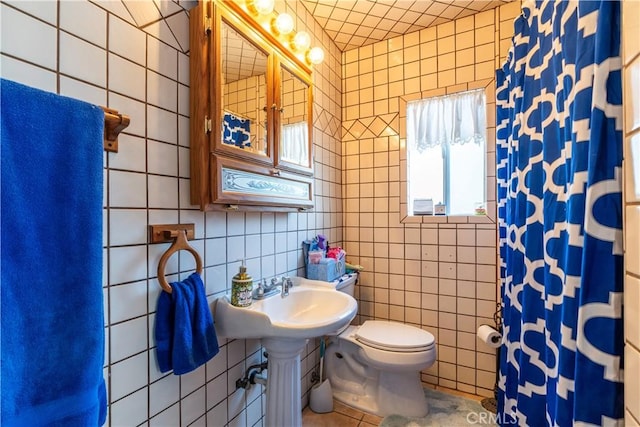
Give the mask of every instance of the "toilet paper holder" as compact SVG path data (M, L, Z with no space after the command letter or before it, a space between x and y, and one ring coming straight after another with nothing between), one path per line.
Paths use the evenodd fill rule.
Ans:
M483 342L493 348L496 348L500 346L502 341L502 333L492 326L487 324L483 324L478 327L477 332L477 337Z

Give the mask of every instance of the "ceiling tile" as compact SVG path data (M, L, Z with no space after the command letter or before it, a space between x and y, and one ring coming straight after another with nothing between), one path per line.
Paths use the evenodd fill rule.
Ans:
M453 5L449 6L445 9L445 10L440 16L451 20L455 19L458 15L463 9L459 7Z
M430 26L437 17L438 16L434 16L427 14L422 14L421 17L416 20L414 24L423 28L426 28Z
M473 15L474 14L478 13L477 11L465 8L457 15L456 19L457 19Z
M322 4L318 4L312 12L311 12L314 16L328 18L333 10L333 7L331 6L326 5Z
M392 29L396 23L396 21L389 19L384 18L377 26L377 28L383 30L388 31Z
M407 10L399 7L392 7L385 16L385 19L393 20L395 21L399 21L401 17L405 14L406 11Z
M366 41L366 37L363 37L355 35L354 36L353 35L349 41L349 44L352 45L360 46Z
M315 18L318 23L321 27L325 27L327 23L328 18L320 17L316 15Z
M333 9L329 19L339 23L342 24L346 22L347 22L345 18L351 12L347 10L337 7Z
M137 25L140 27L156 22L162 18L162 16L156 5L153 1L148 1L122 0L126 7L133 17Z
M349 22L345 22L343 26L341 27L340 31L341 33L345 33L353 35L357 31L359 26L353 23Z
M328 32L332 31L333 32L338 32L344 23L344 21L342 21L335 19L329 19L324 29Z
M440 2L434 1L429 7L426 12L427 12L431 15L435 15L438 16L444 12L446 10L447 6L446 4Z
M370 35L370 38L379 41L383 40L387 38L388 31L387 30L383 30L379 28L375 28Z
M166 17L178 12L183 11L183 8L176 3L171 0L154 0L162 16Z
M351 23L362 23L366 16L367 16L366 13L357 12L352 10L349 14L346 20L346 22Z
M430 2L416 1L413 5L408 8L409 10L414 11L419 13L423 13L428 9L429 3Z
M373 28L362 25L355 31L354 36L363 37L367 38L371 34L374 29Z
M121 1L105 0L95 0L95 3L101 7L107 10L116 16L123 19L132 24L136 25L135 21L128 10ZM25 2L23 3L29 5L33 5L41 9L42 11L42 7L35 2Z
M421 3L419 1L411 0L397 0L395 4L394 3L394 7L398 7L400 8L407 9L411 8L414 4L419 3Z
M444 23L452 21L448 19L443 17L437 17L431 24L430 26L435 26Z
M367 16L363 19L362 24L371 27L377 27L377 25L381 22L382 18L371 15L365 15Z
M334 40L337 35L337 31L326 29L327 34L331 37L330 38Z
M369 12L373 5L373 3L368 1L358 1L354 6L352 10L366 14Z
M335 39L336 42L345 43L349 42L349 41L352 37L352 35L347 33L339 32Z
M514 0L299 0L301 4L316 18L317 22L342 51L368 45L404 34L451 21L458 18L469 16L478 12L491 9Z
M380 3L375 3L369 12L370 15L379 16L379 17L383 17L389 12L390 8L388 5Z
M398 33L403 34L408 33L408 30L411 26L411 24L403 22L397 22L393 28L392 27L392 31Z
M423 14L414 11L408 10L407 10L405 14L399 19L401 20L399 21L407 23L412 24Z

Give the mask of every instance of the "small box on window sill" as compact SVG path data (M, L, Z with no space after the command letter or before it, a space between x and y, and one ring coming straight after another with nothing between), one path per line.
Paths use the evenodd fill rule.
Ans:
M433 208L434 208L432 199L413 199L413 215L433 215Z
M439 203L435 205L434 214L437 215L443 216L446 215L446 205L441 203Z

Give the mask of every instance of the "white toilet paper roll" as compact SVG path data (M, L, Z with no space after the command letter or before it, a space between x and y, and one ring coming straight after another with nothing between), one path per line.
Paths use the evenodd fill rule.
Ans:
M483 342L489 346L489 347L496 348L500 347L502 339L501 333L491 326L486 324L480 326L477 331L477 337Z

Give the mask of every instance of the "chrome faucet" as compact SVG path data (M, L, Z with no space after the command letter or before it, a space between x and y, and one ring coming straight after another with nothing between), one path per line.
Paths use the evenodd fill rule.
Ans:
M293 287L293 283L289 277L285 276L283 276L281 281L282 285L281 292L281 297L283 298L289 295L289 290Z

